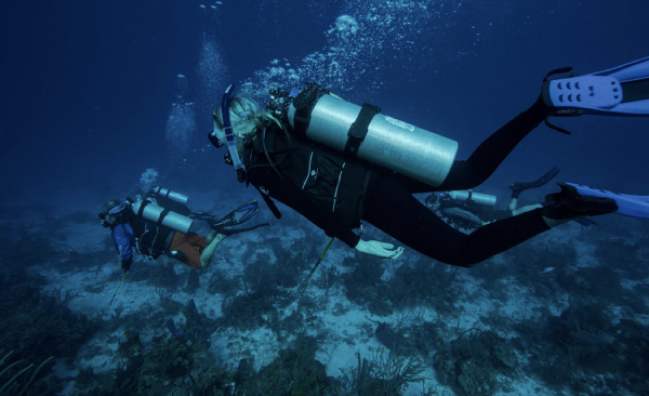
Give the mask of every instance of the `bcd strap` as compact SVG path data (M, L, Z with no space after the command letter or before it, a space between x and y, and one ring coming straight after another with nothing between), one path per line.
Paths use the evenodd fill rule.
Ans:
M145 199L141 204L140 203L139 209L136 214L138 217L143 218L143 216L144 210L147 205L151 203L151 202Z
M319 86L318 84L309 82L310 83L306 83L305 87L297 96L293 101L293 105L296 109L293 119L294 123L294 129L298 136L305 137L306 135L306 131L309 125L312 111L320 97L331 92Z
M272 199L267 195L260 191L261 195L268 207L276 218L279 219L282 217L281 213Z
M139 217L146 220L144 216L143 216L145 208L150 204L157 206L150 201L146 200L145 199L139 207L139 209L136 214ZM154 222L158 225L162 225L162 223L164 219L171 211L172 210L165 208L161 208L163 209L158 217ZM164 195L160 194L158 195L162 196Z
M164 208L163 209L160 214L160 215L155 223L161 226L164 224L162 224L164 219L171 211L170 209Z
M363 103L361 110L356 120L352 124L348 132L348 138L344 149L344 153L353 157L356 156L360 145L367 134L369 125L375 115L381 112L381 108L371 104Z

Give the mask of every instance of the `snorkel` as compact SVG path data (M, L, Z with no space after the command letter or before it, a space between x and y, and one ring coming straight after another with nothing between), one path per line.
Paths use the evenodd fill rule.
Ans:
M230 99L235 88L234 84L230 84L224 93L221 106L224 129L230 160L236 169L239 182L245 181L245 167L242 162L238 153L234 136L234 133L230 119L229 108ZM213 144L218 148L222 146L216 137L216 131L214 131L207 136Z

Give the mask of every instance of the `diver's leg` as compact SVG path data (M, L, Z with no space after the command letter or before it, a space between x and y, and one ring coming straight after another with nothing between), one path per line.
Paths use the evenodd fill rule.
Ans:
M212 238L202 250L200 254L200 262L202 266L201 268L204 269L208 267L211 263L212 258L218 246L221 242L226 236L222 234L215 233L213 237L214 230L207 236Z
M516 209L517 200L521 193L529 189L537 188L541 187L545 185L557 175L561 171L557 167L553 167L550 171L547 172L538 179L534 181L530 182L515 182L508 187L512 190L511 199L508 208L512 211Z
M512 215L515 216L537 209L539 209L543 207L543 205L539 204L530 204L517 209L514 206L514 209L509 209L512 211Z
M382 177L367 204L363 219L367 221L409 247L427 256L448 264L465 267L470 267L495 255L511 248L551 228L583 216L594 216L615 212L619 207L613 199L578 194L574 187L561 183L561 192L546 196L546 204L542 207L482 226L470 235L463 234L448 225L411 195L407 187L394 178Z
M208 243L209 243L215 238L218 233L218 230L216 229L212 229L206 236L205 238Z
M464 190L476 187L485 182L523 138L539 125L554 110L544 104L543 100L540 98L528 109L510 121L482 142L467 160L458 160L454 162L444 182L440 186L435 187L402 175L395 176L408 188L411 194L432 192L439 191Z
M469 235L464 234L451 227L412 196L407 187L392 178L384 177L379 180L375 190L367 204L363 219L385 232L407 246L432 258L448 264L465 267L470 267L494 255L502 252L549 229L541 213L537 210L486 225Z
M517 203L518 199L513 197L511 197L509 202L507 208L508 211L515 212L517 209Z
M487 180L503 161L520 142L526 136L542 122L554 110L544 104L541 97L528 109L510 121L482 142L466 161L455 161L447 178L435 191L461 190L473 188Z
M512 191L511 197L508 206L508 210L514 212L513 215L523 213L543 206L540 205L531 205L517 210L517 202L520 195L523 191L544 186L557 175L561 170L555 167L533 182L515 182L511 185L509 187Z

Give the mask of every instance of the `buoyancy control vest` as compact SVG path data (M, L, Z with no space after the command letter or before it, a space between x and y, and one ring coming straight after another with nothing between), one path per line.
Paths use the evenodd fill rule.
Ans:
M250 160L246 165L249 173L260 167L269 167L272 161L280 177L292 183L313 197L340 222L352 228L359 228L362 215L364 199L372 187L377 177L367 164L353 158L347 159L334 150L295 135L289 138L278 125L270 125L251 145Z
M379 169L390 172L397 172L434 186L439 186L446 178L454 161L458 146L455 141L381 114L381 108L368 104L359 106L345 101L314 83L307 83L302 91L293 90L290 94L278 89L272 90L270 102L267 108L284 124L284 129L272 124L255 140L243 142L242 168L249 172L256 166L268 166L316 198L342 222L354 228L359 227L366 193L370 191L374 173L369 169ZM262 195L276 217L280 217L279 212L268 196ZM229 87L224 95L223 110L227 114L227 101L231 91ZM236 165L229 152L225 157L227 163ZM287 135L284 144L280 143L282 134ZM229 120L224 119L224 124L229 128ZM240 182L248 179L244 177L239 177Z

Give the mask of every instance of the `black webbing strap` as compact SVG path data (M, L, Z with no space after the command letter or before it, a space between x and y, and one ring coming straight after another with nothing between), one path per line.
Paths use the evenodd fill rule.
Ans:
M160 214L156 223L160 225L163 225L163 221L166 216L171 212L173 212L169 209L165 208L164 207Z
M326 94L329 94L330 91L325 89L314 83L307 83L304 88L293 101L292 103L296 110L293 118L294 126L294 130L298 136L305 137L306 135L306 131L309 125L312 111L317 103L319 98Z
M381 112L381 108L371 104L363 103L361 110L356 120L352 124L348 132L348 139L344 151L345 155L356 156L360 145L367 134L369 125L375 115Z
M139 209L136 214L138 217L142 217L143 219L143 214L145 207L151 202L145 199L142 202L140 205Z
M624 82L621 83L623 94L623 98L622 103L626 103L636 101L649 99L649 78L646 79Z
M267 206L271 211L276 218L279 219L282 217L281 213L272 199L266 194L260 191L260 193Z
M146 206L153 203L147 200L143 200L136 214L137 216L142 218L146 220L143 215ZM165 217L171 212L173 212L171 210L166 208L161 208L163 209L155 222L156 224L161 225ZM160 194L158 195L162 196L166 195Z

